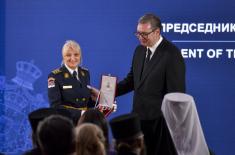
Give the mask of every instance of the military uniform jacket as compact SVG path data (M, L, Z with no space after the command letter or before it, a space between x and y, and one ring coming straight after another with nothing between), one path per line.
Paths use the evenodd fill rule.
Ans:
M51 107L55 107L56 108L62 106L67 106L77 108L86 108L91 100L90 96L91 96L90 90L87 87L87 85L90 85L90 78L89 71L86 69L79 67L78 68L78 74L79 80L73 77L65 66L62 66L62 67L51 72L48 77L48 96Z

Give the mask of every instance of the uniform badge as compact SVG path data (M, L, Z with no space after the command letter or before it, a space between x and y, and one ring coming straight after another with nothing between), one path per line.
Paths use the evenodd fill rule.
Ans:
M56 69L52 71L53 74L57 74L61 72L61 70L60 69Z
M65 85L67 86L63 86L63 89L72 89L72 85Z
M49 78L48 79L48 88L52 88L55 87L55 78L51 77Z
M64 76L64 78L69 78L69 74L67 73L65 73Z
M85 76L85 74L82 70L81 72L81 75L84 76Z

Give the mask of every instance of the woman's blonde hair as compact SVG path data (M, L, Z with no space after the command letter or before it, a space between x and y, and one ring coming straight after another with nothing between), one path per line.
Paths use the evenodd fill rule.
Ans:
M73 51L78 51L80 54L80 65L79 63L80 67L82 63L82 51L80 46L76 41L72 40L66 40L66 41L62 48L62 58L66 52L70 49L75 50Z

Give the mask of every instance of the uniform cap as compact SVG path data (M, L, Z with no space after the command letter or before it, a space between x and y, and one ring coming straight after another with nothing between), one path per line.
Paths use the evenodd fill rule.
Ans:
M65 117L67 117L67 118L72 120L72 116L70 112L68 110L60 108L54 109L56 108L42 108L38 109L29 113L28 118L32 129L35 133L39 122L43 120L43 119L52 115L61 115Z

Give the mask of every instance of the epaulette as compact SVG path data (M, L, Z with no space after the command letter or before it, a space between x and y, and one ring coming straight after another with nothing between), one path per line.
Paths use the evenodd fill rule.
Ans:
M57 74L63 71L59 70L61 69L56 69L52 71L53 74Z
M89 71L87 68L81 67L82 70Z

